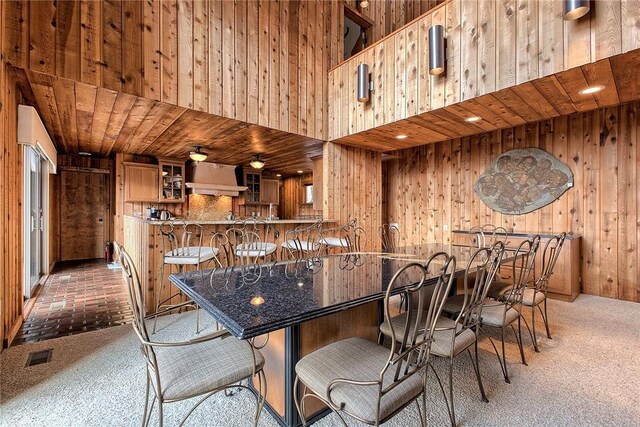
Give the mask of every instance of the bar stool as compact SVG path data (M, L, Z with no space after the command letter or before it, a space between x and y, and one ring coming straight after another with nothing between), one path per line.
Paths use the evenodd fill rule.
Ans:
M322 221L318 221L310 226L300 226L285 232L285 238L281 245L281 258L298 259L306 257L318 258L321 245L319 244Z
M381 237L382 247L383 251L392 251L399 246L399 230L397 224L383 224L381 228Z
M257 221L247 221L235 224L226 231L227 238L229 243L230 261L232 265L243 265L256 264L261 261L266 261L268 258L275 259L276 253L278 247L275 242L279 236L279 231L269 223L255 220Z
M324 245L327 255L331 249L338 249L342 252L357 252L361 251L363 242L366 238L366 231L361 227L357 226L357 220L353 219L342 226L335 228L324 229L323 228L319 242L323 247Z
M171 303L172 299L178 297L182 300L183 296L181 289L167 297L162 298L165 281L165 266L169 266L169 274L171 274L173 265L177 268L179 272L183 272L187 266L193 266L196 270L200 270L201 265L216 258L218 249L203 245L204 229L200 224L161 224L160 231L162 239L163 261L160 268L160 284L157 294L153 330L155 334L158 315L182 308L191 306L197 309L197 305L192 301L183 301L176 303ZM175 232L177 225L183 230L180 236ZM199 333L199 313L196 322L196 333Z

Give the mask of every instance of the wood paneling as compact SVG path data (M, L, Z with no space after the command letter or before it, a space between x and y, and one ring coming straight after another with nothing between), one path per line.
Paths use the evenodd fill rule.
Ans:
M109 89L253 123L285 131L293 130L307 136L326 139L326 91L322 83L330 63L329 50L325 48L331 35L325 22L339 6L338 2L267 1L259 4L258 0L236 2L212 0L149 0L81 1L57 0L53 1L7 1L5 6L8 16L16 19L6 31L7 60L14 66L44 72ZM287 44L291 26L304 42L305 52ZM288 95L282 89L290 86L290 69L300 74L295 79L296 90ZM298 19L299 10L309 10L320 19ZM259 80L255 79L257 58L266 67ZM292 124L289 110L292 105L298 107L296 124ZM253 108L263 104L261 119L257 117ZM297 97L292 104L291 96Z
M640 133L640 102L560 117L544 121L447 141L397 152L401 159L384 162L385 180L385 222L399 222L402 236L401 244L414 244L428 242L451 242L451 229L467 229L475 225L494 224L519 231L542 232L571 232L582 234L580 264L583 293L640 302L639 282L637 264L639 239L637 179L638 159L636 146ZM489 209L476 197L473 187L478 177L499 154L511 148L537 147L552 153L568 165L574 173L574 186L555 202L529 214L517 216L500 214Z
M23 153L22 146L17 144L17 105L24 101L11 74L2 62L0 66L0 127L2 134L0 156L1 174L0 185L0 233L2 233L0 252L0 336L5 344L13 339L22 322L24 298L23 283L23 237L22 202L23 180L22 175ZM6 9L1 13L3 26L10 21L9 16L5 15ZM0 8L4 7L3 3Z
M76 153L83 150L106 158L114 153L121 153L187 159L194 146L200 146L210 154L209 161L230 164L247 164L255 154L261 154L267 162L267 169L292 176L300 169L310 173L313 166L309 157L321 154L321 141L314 139L176 106L148 99L34 72L13 69L13 74L18 78L22 90L29 93L60 153Z
M294 219L299 217L310 216L322 217L322 210L317 210L314 205L306 205L304 198L304 183L313 180L312 174L306 174L302 175L289 177L282 180L280 195L280 217L283 219Z
M364 249L377 250L380 246L378 235L382 222L381 200L382 196L382 167L381 154L373 151L341 145L329 142L324 145L323 154L323 192L324 196L323 217L334 219L337 224L345 224L353 219L357 219L358 225L363 228L367 236L367 241L362 243Z
M337 140L380 125L374 118L381 108L387 108L384 123L398 122L416 116L431 122L435 120L432 115L422 116L424 112L432 111L439 115L438 119L447 121L448 112L438 111L444 107L451 107L463 100L478 99L478 103L485 104L484 96L519 85L515 94L540 114L549 116L553 111L545 105L528 82L619 55L637 50L640 46L637 28L632 29L629 20L621 18L621 9L637 10L637 1L614 0L595 3L589 15L577 21L562 21L562 0L552 0L541 2L529 0L481 1L449 0L329 71L329 79L341 84L331 86L329 97L329 110L338 117L330 117L329 140ZM446 58L446 73L440 76L428 76L428 63L426 55L428 44L426 33L430 25L443 24L447 43ZM375 89L368 104L358 103L351 90L355 77L349 72L361 62L374 66L373 81ZM414 26L418 27L417 50L426 56L415 65L414 57L406 50L407 36ZM408 76L425 76L430 83L429 91L403 90ZM567 91L570 95L585 87L570 75L567 80L574 82L573 92ZM381 60L385 62L384 67L376 68ZM351 126L361 120L364 126ZM370 58L379 53L385 58ZM340 112L334 104L338 103L342 105ZM382 89L382 96L375 92Z
M640 67L640 49L527 82L489 94L484 95L368 130L340 138L336 142L382 151L413 147L432 142L477 134L481 132L507 128L516 125L548 119L581 111L586 111L640 99L640 85L632 72ZM583 95L578 92L588 86L603 85L605 90L592 95ZM480 116L482 120L469 124L465 119L472 116ZM394 137L400 134L408 135L407 139L399 140ZM438 90L432 85L431 90Z

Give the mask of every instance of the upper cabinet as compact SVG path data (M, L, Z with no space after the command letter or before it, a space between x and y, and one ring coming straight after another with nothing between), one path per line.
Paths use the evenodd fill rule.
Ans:
M277 205L279 202L279 179L262 178L262 182L261 203L268 204L272 203Z
M164 203L182 203L185 199L185 182L184 178L185 168L185 163L182 162L164 159L160 159L158 168L160 172L159 180L160 184L159 191L159 202Z
M159 191L158 178L158 165L124 162L124 202L158 202Z

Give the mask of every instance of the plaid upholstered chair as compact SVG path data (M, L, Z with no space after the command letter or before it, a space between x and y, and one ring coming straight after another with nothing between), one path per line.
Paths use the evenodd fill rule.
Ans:
M141 350L146 363L146 395L142 426L148 425L154 405L158 401L159 426L163 425L163 404L201 397L183 418L180 424L181 426L198 406L216 392L233 388L242 387L254 394L257 406L253 421L257 427L266 394L266 380L263 372L264 358L249 342L235 339L227 330L222 330L209 335L182 342L154 342L150 340L145 321L145 306L142 290L136 269L129 255L116 242L116 252L119 256L127 285L134 315L133 328L141 343ZM257 390L240 383L257 376ZM154 390L154 397L149 405L150 389Z
M483 386L480 372L478 354L478 328L482 312L482 308L489 286L494 278L504 253L504 245L501 241L488 248L480 248L473 254L466 267L464 278L464 293L461 306L456 311L452 318L442 316L438 319L433 336L434 341L431 346L431 354L438 357L447 358L449 363L449 397L443 389L452 426L456 426L453 387L453 368L454 358L466 351L472 360L482 399L488 402ZM403 336L407 313L403 312L391 320L399 336ZM380 327L381 332L387 337L391 337L391 329L389 323L385 321ZM440 383L438 373L433 369ZM473 346L475 355L470 352Z
M427 378L426 371L430 355L434 329L445 299L452 285L455 268L455 258L441 252L433 255L425 265L414 263L403 266L391 279L384 301L385 319L390 320L395 306L389 301L392 295L398 293L404 294L408 304L409 315L404 326L404 334L391 327L392 344L390 349L362 338L350 338L330 344L302 358L296 365L296 378L294 388L297 409L305 426L305 398L314 397L324 403L337 414L346 427L344 414L371 425L378 425L390 419L405 407L415 402L421 415L422 424L426 425L426 403L424 393ZM424 288L427 282L435 284L430 287L433 293L429 302ZM427 280L427 272L438 272L433 280ZM297 393L299 384L303 387L302 394ZM424 313L424 316L411 316L412 313ZM417 401L422 397L422 409Z

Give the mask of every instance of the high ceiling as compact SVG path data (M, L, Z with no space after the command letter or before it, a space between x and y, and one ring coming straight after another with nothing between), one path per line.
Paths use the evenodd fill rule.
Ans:
M366 131L340 138L335 142L381 151L387 151L418 146L426 144L539 121L559 116L615 105L640 99L640 81L637 76L640 69L640 50L636 50L522 84L496 92ZM605 86L601 92L590 95L583 95L578 92L587 87L598 85ZM464 120L472 116L477 116L483 119L477 122L471 123ZM408 136L404 139L395 139L400 134Z
M194 146L201 146L209 155L208 161L239 165L247 165L255 154L260 154L267 163L266 168L287 175L297 174L297 170L312 171L312 162L308 158L322 154L322 141L160 102L45 74L14 68L13 72L27 101L37 109L60 153L88 152L103 158L114 153L124 153L181 159L187 159Z

